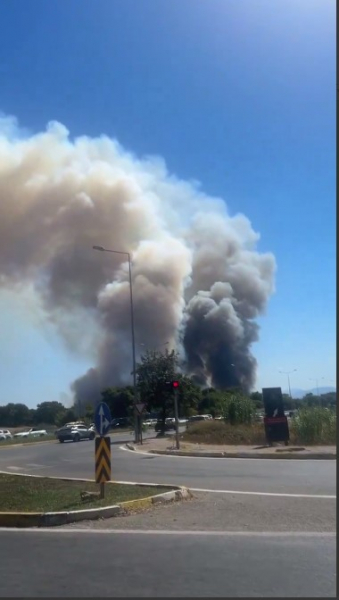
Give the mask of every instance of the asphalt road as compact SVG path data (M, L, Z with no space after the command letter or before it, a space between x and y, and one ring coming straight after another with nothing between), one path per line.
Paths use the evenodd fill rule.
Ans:
M112 437L112 478L117 481L127 481L184 485L194 489L240 491L258 494L313 495L336 495L336 460L323 461L313 460L218 459L195 458L143 455L119 449L123 442L132 440L130 435L117 435ZM0 470L11 472L94 479L94 442L84 441L79 443L50 443L25 446L11 446L0 448Z
M68 529L55 531L25 531L21 530L1 531L1 546L6 549L0 563L0 597L336 597L335 565L335 536L328 534L252 534L181 532L160 532L80 531Z

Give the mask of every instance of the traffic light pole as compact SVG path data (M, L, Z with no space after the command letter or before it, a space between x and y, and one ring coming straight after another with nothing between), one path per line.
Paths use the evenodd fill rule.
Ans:
M178 388L174 388L174 403L175 419L176 439L176 449L180 450L179 431L179 425L178 406Z

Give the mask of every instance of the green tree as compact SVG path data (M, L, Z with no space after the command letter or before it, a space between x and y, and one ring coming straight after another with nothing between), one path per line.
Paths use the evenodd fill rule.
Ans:
M55 424L57 415L65 408L60 402L54 401L49 402L45 402L38 404L34 414L34 424Z
M250 394L251 401L252 400L254 403L256 408L258 409L262 409L264 408L263 401L262 393L261 393L257 391Z
M234 393L227 394L226 401L226 406L225 419L231 423L229 424L251 423L254 417L256 407L253 401L247 396L240 392Z
M93 405L89 404L85 406L85 415L84 417L86 422L92 422L94 418L94 409Z
M123 388L113 387L115 388L105 388L101 393L103 403L104 402L109 406L112 418L132 418L133 414L134 392L132 386L127 386Z
M160 412L162 423L162 432L165 432L165 422L166 418L169 414L173 414L173 395L166 385L166 383L179 378L176 374L179 362L178 355L175 351L167 352L163 353L159 351L148 351L141 357L141 361L137 366L136 372L137 378L137 385L140 396L140 400L145 403L149 411L156 410Z
M16 427L28 425L32 425L32 413L35 413L25 405L21 403L10 403L0 408L0 420L1 426L6 427Z
M225 414L227 403L227 393L222 391L217 390L213 388L207 388L203 390L199 404L199 414L210 414L214 417L218 416L222 416Z
M77 420L77 416L75 411L74 408L68 408L62 407L58 413L55 418L55 424L58 428L64 425L69 422L72 422Z
M188 417L193 415L197 413L198 406L201 401L201 388L196 385L187 375L181 375L176 378L179 382L178 399L179 417Z

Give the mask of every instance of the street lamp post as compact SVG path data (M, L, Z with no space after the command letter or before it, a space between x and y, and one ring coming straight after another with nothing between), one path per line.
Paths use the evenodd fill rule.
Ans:
M135 440L137 444L139 440L138 421L136 413L137 396L136 379L136 363L135 340L134 317L133 299L132 282L131 262L131 258L130 253L126 252L107 249L101 246L96 245L92 248L98 251L124 255L128 257L129 277L130 301L131 329L132 339L132 348L133 370L133 381L134 397L135 419Z
M297 369L294 369L290 371L284 371L280 370L279 372L283 374L287 375L289 391L289 395L291 400L292 400L291 390L290 381L290 374L297 371Z
M309 378L309 380L314 382L316 383L317 395L319 399L320 397L319 392L319 378ZM321 376L320 380L322 380L326 378L322 377Z

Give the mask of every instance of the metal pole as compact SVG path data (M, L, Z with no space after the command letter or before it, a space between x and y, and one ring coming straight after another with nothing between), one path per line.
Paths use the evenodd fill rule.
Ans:
M137 396L136 377L136 363L135 340L134 318L133 295L132 287L132 283L131 260L129 252L128 254L129 276L130 298L131 323L132 341L132 346L133 368L133 379L134 397L135 419L135 442L137 443L139 442L139 438L138 417L136 413Z
M292 399L291 390L290 382L290 378L289 375L297 371L297 369L292 369L294 370L288 371L279 370L279 373L284 374L286 374L288 379L288 383L289 393L290 398Z
M178 392L176 388L174 391L174 402L175 418L176 438L176 448L179 449L180 449L179 433L179 428L178 409Z
M137 444L139 438L138 421L136 411L137 398L136 377L136 367L135 344L134 317L133 300L132 284L131 265L131 260L130 253L126 252L107 249L102 246L94 245L96 246L91 247L95 250L117 254L128 256L129 274L130 300L131 321L132 341L133 370L134 401L135 423L135 440Z

